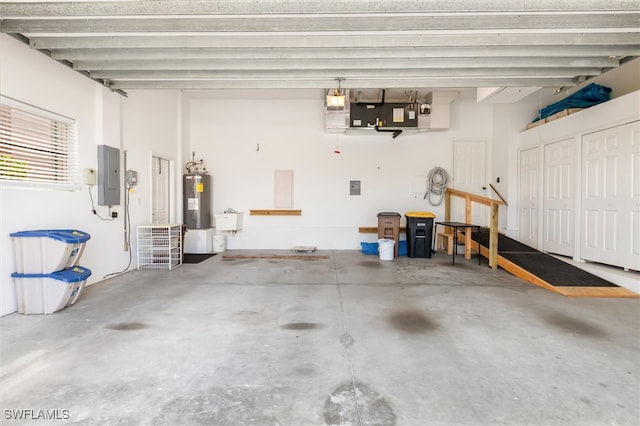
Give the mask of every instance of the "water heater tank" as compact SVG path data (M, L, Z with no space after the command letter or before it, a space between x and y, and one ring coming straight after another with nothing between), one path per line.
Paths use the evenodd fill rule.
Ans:
M183 213L184 223L188 229L206 229L211 228L212 209L211 200L212 187L211 180L211 176L206 174L185 174L183 177Z

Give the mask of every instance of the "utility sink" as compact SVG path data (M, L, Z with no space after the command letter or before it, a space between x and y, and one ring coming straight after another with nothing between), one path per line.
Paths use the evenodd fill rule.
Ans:
M242 229L243 218L244 213L240 212L236 212L232 213L222 213L214 214L215 225L216 231L236 231Z

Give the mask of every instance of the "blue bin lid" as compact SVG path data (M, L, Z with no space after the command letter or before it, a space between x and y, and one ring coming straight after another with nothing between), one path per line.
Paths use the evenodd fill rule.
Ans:
M85 280L91 275L91 271L87 268L80 266L75 266L58 271L48 274L29 274L13 273L10 275L14 278L49 278L65 282L77 282Z
M87 241L91 238L89 234L82 231L70 229L62 229L58 230L36 230L15 232L10 234L11 237L45 237L64 242L65 243L83 243Z

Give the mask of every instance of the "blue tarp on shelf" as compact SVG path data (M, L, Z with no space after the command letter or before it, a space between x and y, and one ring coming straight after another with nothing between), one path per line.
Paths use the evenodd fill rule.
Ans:
M609 100L612 89L595 83L591 83L573 94L560 101L540 109L539 115L534 121L534 122L545 118L564 110L571 108L587 108Z

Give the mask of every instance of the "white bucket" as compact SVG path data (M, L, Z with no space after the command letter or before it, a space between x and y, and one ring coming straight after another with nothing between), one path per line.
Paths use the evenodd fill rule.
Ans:
M378 246L379 256L380 260L394 260L394 251L395 241L390 239L378 239Z
M226 235L220 234L216 234L213 238L213 252L216 253L220 253L225 251L226 247Z

